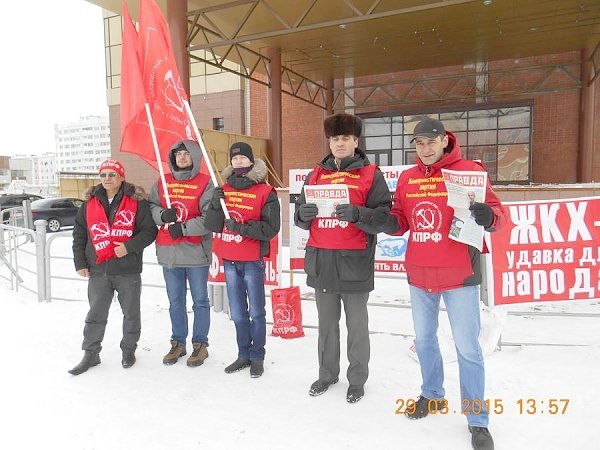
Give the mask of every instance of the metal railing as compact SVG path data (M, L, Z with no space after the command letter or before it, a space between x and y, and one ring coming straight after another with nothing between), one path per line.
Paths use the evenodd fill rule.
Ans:
M68 276L56 269L62 265L55 263L60 260L72 262L72 256L60 256L53 252L53 244L60 238L72 239L72 231L64 231L47 235L46 230L46 220L37 220L34 225L36 230L12 225L4 220L4 210L0 227L0 277L9 281L11 289L17 291L23 289L35 294L40 302L49 302L53 300L70 301L87 301L87 295L72 297L59 296L53 293L52 284L58 280L62 282L87 282L87 279L77 276L73 269ZM507 311L507 315L515 317L524 316L552 318L557 317L566 319L581 318L588 323L586 319L600 317L600 313L592 312L546 311L533 308L529 310L519 310ZM229 312L227 293L223 285L209 285L209 293L210 303L215 312ZM374 295L367 305L378 310L385 307L391 310L408 309L412 308L409 301L398 303L377 302ZM579 346L581 344L565 344L554 342L531 342L507 341L502 335L497 347L520 345L556 345ZM148 277L148 281L141 283L144 288L166 289L163 277ZM388 331L372 330L372 334L383 333L407 338L414 337L409 333L401 333ZM301 296L302 303L316 307L314 297L309 293ZM144 260L144 267L161 267L158 263ZM318 328L315 324L304 324L305 328ZM8 275L2 270L3 266L7 267ZM288 274L300 272L284 270ZM30 247L34 242L34 250ZM267 290L267 298L271 294Z

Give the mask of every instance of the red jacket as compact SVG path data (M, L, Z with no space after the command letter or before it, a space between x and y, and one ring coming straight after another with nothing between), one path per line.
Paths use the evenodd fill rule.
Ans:
M447 193L441 170L442 168L460 171L486 171L480 163L462 159L460 146L454 135L448 131L450 151L434 164L427 167L419 159L417 166L403 172L400 176L394 198L394 203L390 214L396 218L400 229L394 234L398 235L410 230L411 234L408 244L405 263L409 284L431 292L437 292L481 283L480 262L480 254L478 250L463 243L452 240L448 236L454 212L452 207L447 206ZM499 199L488 181L486 193L486 204L492 208L494 215L493 223L486 231L494 231L502 227L507 221Z

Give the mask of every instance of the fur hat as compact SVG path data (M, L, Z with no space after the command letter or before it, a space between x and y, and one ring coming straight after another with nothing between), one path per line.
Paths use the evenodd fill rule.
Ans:
M335 136L344 135L354 136L359 139L362 129L362 122L360 118L354 115L346 113L338 113L326 118L324 122L324 127L325 137L328 138Z
M254 164L254 158L252 148L247 143L243 142L236 142L231 145L229 152L230 152L230 162L233 157L237 155L241 155L245 156Z

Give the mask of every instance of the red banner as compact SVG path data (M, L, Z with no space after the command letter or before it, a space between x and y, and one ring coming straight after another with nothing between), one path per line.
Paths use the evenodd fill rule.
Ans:
M144 105L146 101L137 49L138 39L138 35L130 16L126 1L122 0L123 16L123 32L120 86L121 97L120 112L121 136L121 143L120 147L122 151L128 151L125 149L136 149L139 134L149 133L146 120L145 126L139 131L138 117L145 117Z
M134 37L125 28L123 38L122 75L128 83L121 86L121 104L133 104L131 97L139 98L139 86L133 85L135 77L130 73L134 68L132 49L136 48L139 71L145 100L149 105L159 150L161 162L167 161L169 151L176 142L184 139L195 140L191 122L188 117L185 104L188 100L179 75L172 48L168 27L160 9L154 0L140 0L140 15L139 32L135 43L130 42ZM134 115L130 114L129 120L123 124L123 134L120 151L137 154L152 166L157 168L156 157L148 120L145 109ZM206 165L202 164L201 172L207 173ZM169 168L163 165L168 173Z
M503 229L490 234L491 246L491 261L488 265L489 292L493 294L493 303L497 305L521 303L596 299L600 298L599 272L600 266L600 197L509 203L505 203L509 221Z

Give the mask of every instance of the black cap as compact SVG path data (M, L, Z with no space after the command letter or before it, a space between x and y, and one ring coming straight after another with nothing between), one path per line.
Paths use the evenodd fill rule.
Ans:
M410 141L412 142L418 137L426 137L434 140L437 136L444 136L446 133L443 123L438 120L430 118L425 118L416 125L413 134L414 138Z
M233 157L237 155L241 155L245 156L254 164L254 158L252 148L247 143L243 142L237 142L232 144L229 151L230 157L230 162Z

